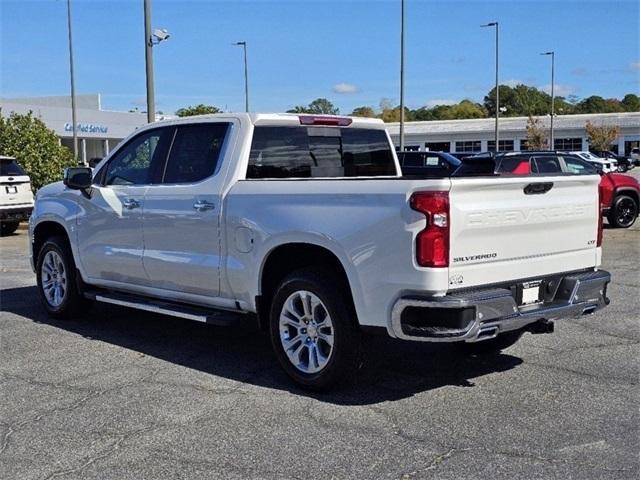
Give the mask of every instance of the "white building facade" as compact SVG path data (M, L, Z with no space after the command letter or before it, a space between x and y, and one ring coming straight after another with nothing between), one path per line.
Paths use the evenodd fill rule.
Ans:
M147 123L146 114L138 113L106 111L101 109L100 95L76 95L77 131L79 159L85 163L91 159L103 157L121 141L136 129ZM26 98L0 99L0 108L3 116L7 116L11 113L25 114L31 112L53 130L59 138L61 143L73 151L73 137L71 101L69 96L53 96Z
M405 150L416 151L440 151L469 153L495 150L495 118L485 118L482 119L406 122L404 127L405 135L404 142ZM588 138L585 127L587 120L596 125L616 126L620 128L620 135L610 149L620 154L628 155L632 148L640 146L640 112L623 113L566 115L554 117L554 150L589 150ZM527 117L506 117L499 120L499 151L525 150ZM389 123L388 128L395 145L399 145L399 123ZM548 134L550 116L538 117Z

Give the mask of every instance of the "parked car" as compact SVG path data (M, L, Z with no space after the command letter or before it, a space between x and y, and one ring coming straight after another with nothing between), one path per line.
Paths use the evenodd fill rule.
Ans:
M448 176L462 163L459 159L446 152L435 152L431 151L425 152L414 152L406 151L404 152L397 152L397 154L403 176L438 177Z
M640 148L636 147L633 147L630 153L630 157L632 160L635 166L640 166Z
M559 173L577 174L575 173L588 173L590 168L594 169L592 173L599 172L601 176L599 187L599 192L602 215L606 217L610 225L617 228L627 228L632 226L638 217L640 201L640 185L636 179L628 175L610 172L604 172L599 164L593 164L586 162L576 155L559 152L537 152L530 155L528 151L505 155L498 158L496 170L501 173L521 175L528 175L532 173L537 173L542 169L548 172L554 170Z
M15 158L7 156L0 156L0 233L2 236L14 233L18 228L20 221L27 220L33 209L34 201L29 177L18 163Z
M79 167L66 169L64 180L39 190L29 229L32 262L44 308L53 317L79 316L87 299L211 323L228 323L250 315L269 333L275 354L286 374L306 388L323 389L350 379L360 365L360 343L363 333L374 332L409 341L454 342L472 352L500 350L516 342L524 332L551 333L554 319L586 315L606 306L609 274L599 268L601 237L596 175L552 175L535 178L490 175L467 178L462 168L430 179L401 177L396 153L381 120L330 116L243 113L210 115L157 122L136 130L94 169Z
M634 164L631 159L624 156L616 154L610 151L590 151L601 158L616 160L618 163L618 171L623 173L634 167Z
M614 173L603 174L600 184L601 205L603 209L603 214L607 217L609 225L619 228L627 228L632 226L635 222L639 214L640 196L640 185L637 179L629 175Z
M599 165L601 170L606 173L614 172L618 172L618 163L616 159L610 158L605 159L597 156L590 152L586 151L573 151L568 153L576 155L581 158L595 166Z

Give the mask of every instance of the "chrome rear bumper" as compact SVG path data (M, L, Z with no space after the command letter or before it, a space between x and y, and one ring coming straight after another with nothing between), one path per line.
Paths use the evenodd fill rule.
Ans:
M398 338L414 341L439 342L452 342L459 341L474 342L492 338L503 332L519 329L543 319L550 320L575 317L595 312L609 304L606 291L611 276L608 272L600 270L573 274L545 279L541 288L546 288L544 302L531 305L518 306L513 288L492 288L451 294L443 297L422 298L418 296L400 298L392 308L391 327L393 334Z

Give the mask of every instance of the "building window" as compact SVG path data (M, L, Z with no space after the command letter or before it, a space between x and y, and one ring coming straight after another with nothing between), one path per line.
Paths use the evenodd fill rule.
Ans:
M435 151L450 152L451 146L450 142L426 142L425 145L425 149L428 151Z
M582 138L555 138L554 141L554 150L573 151L582 151Z
M520 151L525 151L529 150L528 145L528 140L526 139L521 139L520 142Z
M456 152L462 153L475 152L481 152L481 140L475 141L458 141L455 143L456 147Z
M512 140L499 140L499 151L514 151L514 141ZM495 140L491 140L493 141L488 141L488 151L495 151Z
M416 152L420 151L420 146L418 145L411 145L409 146L405 146L404 149L405 151L409 151Z

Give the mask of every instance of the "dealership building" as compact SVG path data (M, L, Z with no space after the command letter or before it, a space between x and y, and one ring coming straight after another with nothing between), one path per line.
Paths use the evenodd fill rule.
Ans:
M404 128L404 140L405 150L412 151L479 152L495 150L495 118L480 119L406 122ZM617 153L628 155L632 148L640 146L640 112L625 113L559 115L554 117L554 149L561 150L581 151L589 149L588 137L585 128L587 120L596 125L616 126L620 128L620 133L610 149ZM504 151L525 150L527 117L506 117L499 120L499 150ZM388 128L395 144L399 146L399 123L389 123ZM544 127L548 132L550 116L538 117Z
M416 151L478 152L495 149L494 133L495 118L479 119L405 122L405 149ZM76 96L77 112L77 130L80 158L85 162L92 158L103 157L121 141L136 129L147 123L146 114L142 113L106 111L102 109L100 94ZM587 120L596 125L618 126L621 133L610 149L628 155L631 149L640 145L640 112L623 113L570 115L556 116L554 124L554 148L560 150L589 150L585 125ZM59 136L60 143L72 149L73 143L71 104L69 96L0 99L1 113L6 116L12 112L24 114L31 111ZM527 117L506 117L500 119L499 150L506 151L526 149L526 133ZM399 123L388 123L387 127L395 144L399 145ZM545 128L549 128L549 116L538 117ZM156 119L169 118L174 116L156 115Z
M100 95L76 95L76 107L78 147L80 159L85 162L92 158L103 157L124 138L141 126L147 123L146 114L142 113L118 112L102 110ZM46 97L0 99L0 108L3 116L8 116L11 112L25 114L30 111L56 133L61 143L73 150L73 137L71 100L69 96L52 96Z

